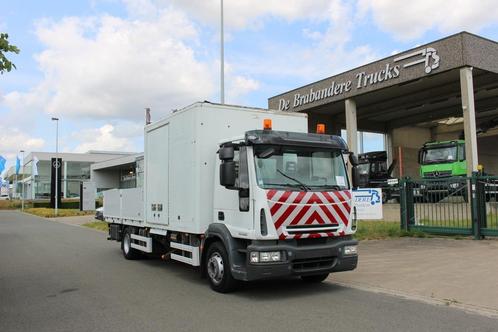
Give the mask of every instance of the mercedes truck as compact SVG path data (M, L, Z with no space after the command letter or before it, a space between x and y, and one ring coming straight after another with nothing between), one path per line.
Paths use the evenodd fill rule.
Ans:
M357 227L352 197L352 180L348 174L348 161L355 179L357 160L341 137L325 135L323 125L317 126L319 133L308 133L307 115L201 102L174 112L164 119L145 126L144 151L144 188L116 189L104 191L104 218L108 225L108 239L120 242L125 259L136 259L149 255L182 262L197 267L200 274L208 279L212 290L226 292L233 290L240 281L297 276L308 282L321 282L332 272L354 270L358 264L357 242L353 237Z
M425 201L435 203L449 196L462 196L464 201L468 201L467 161L465 155L465 141L461 139L457 140L445 141L434 141L425 143L419 151L418 159L420 166L420 177L425 181L420 184L420 192ZM484 184L485 199L488 201L498 193L498 182L495 180L486 180ZM482 165L478 165L481 175L487 175L483 171Z

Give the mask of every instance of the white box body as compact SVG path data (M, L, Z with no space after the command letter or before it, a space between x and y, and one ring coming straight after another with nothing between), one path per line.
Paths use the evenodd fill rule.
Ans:
M115 219L122 221L130 220L135 221L143 221L143 188L131 188L129 189L115 189L104 191L104 217Z
M237 137L242 138L246 131L263 128L263 119L272 119L274 130L301 132L307 132L307 116L303 114L271 111L260 109L205 103L197 103L175 112L166 118L145 127L145 142L144 205L145 227L158 228L202 235L213 220L213 196L218 179L214 179L217 152L220 142L229 141ZM107 215L107 205L105 209Z

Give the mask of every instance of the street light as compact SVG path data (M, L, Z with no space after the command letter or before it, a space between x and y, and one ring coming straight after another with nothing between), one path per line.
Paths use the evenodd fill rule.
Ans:
M22 167L21 172L22 176L21 179L22 183L21 192L21 211L24 211L24 150L20 150L22 161Z
M59 118L53 117L51 119L52 121L56 121L56 155L55 159L56 159L54 167L55 167L55 216L59 215L58 214L58 200L59 196L58 189L58 171L60 164L59 166L58 149L58 126Z
M224 87L224 26L223 19L224 21L223 8L223 0L220 0L220 32L220 100L221 104L225 104Z

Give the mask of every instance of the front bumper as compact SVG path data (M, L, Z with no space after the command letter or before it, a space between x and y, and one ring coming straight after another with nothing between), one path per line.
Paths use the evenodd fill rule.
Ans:
M247 252L256 251L282 251L284 254L284 261L276 263L250 263L247 259L245 273L238 274L234 274L235 278L248 281L289 276L301 276L352 270L356 268L358 259L358 255L352 255L348 256L344 255L344 246L353 245L357 245L358 241L348 238L329 238L326 243L318 244L314 244L311 240L306 246L294 240L288 241L279 241L275 244L266 244L265 241L255 242L247 247Z

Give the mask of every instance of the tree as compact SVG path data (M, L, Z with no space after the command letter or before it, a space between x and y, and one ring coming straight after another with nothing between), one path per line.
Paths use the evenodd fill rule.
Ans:
M0 74L2 74L6 71L9 72L13 69L12 68L16 69L16 67L12 62L8 60L4 53L11 52L18 54L21 51L14 45L9 44L8 38L8 34L6 33L0 33Z

